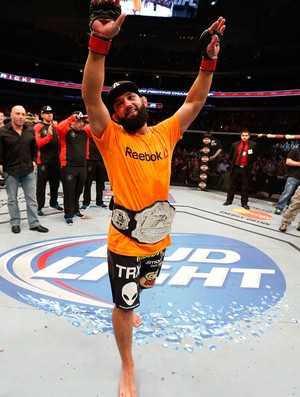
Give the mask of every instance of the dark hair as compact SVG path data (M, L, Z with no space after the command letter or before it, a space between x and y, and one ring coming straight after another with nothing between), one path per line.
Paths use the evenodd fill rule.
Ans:
M240 134L245 133L249 134L250 135L251 135L249 130L246 128L242 129L240 132Z

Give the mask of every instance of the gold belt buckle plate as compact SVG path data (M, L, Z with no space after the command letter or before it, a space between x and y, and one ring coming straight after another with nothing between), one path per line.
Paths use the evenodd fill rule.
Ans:
M135 215L136 224L136 228L131 232L132 237L136 239L142 243L155 243L161 241L171 230L172 225L175 214L175 210L168 201L158 201L152 206Z

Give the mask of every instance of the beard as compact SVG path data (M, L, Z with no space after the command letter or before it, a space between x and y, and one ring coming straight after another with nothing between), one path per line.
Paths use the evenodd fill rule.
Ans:
M132 117L132 115L130 118L124 117L119 118L119 122L123 127L125 131L129 133L133 133L138 130L145 125L149 118L148 112L147 111L145 105L141 105L141 107L137 109L137 113L136 115Z

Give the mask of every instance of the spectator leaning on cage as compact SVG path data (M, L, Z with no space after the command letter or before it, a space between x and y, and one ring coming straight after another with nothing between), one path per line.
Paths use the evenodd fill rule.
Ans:
M279 229L282 232L286 232L287 229L295 219L297 215L300 211L300 185L299 185L296 191L293 196L292 196L290 205L288 207L284 213L282 219ZM300 231L300 220L298 224L297 230Z
M115 82L107 94L105 105L100 94L103 89L105 70L105 57L108 53L112 37L117 35L125 18L121 11L118 0L103 2L92 0L90 7L90 32L89 53L85 66L82 85L82 94L95 142L102 154L113 190L115 202L107 240L108 250L108 266L114 304L112 319L115 336L122 362L122 370L118 397L137 397L132 346L133 325L140 326L141 320L133 310L140 305L140 290L153 287L162 266L166 247L171 245L170 232L175 210L168 201L172 155L175 145L203 107L210 89L220 47L219 39L225 28L225 20L221 17L202 34L200 41L203 58L198 74L183 104L173 116L154 126L148 127L147 100L139 91L136 85L130 81Z
M275 214L280 215L281 213L289 203L298 186L300 185L300 146L293 149L288 153L286 161L286 165L289 167L287 172L288 176L285 185L284 190L281 195L275 207Z
M52 208L62 211L63 209L58 203L58 192L60 180L59 142L58 141L58 136L55 128L52 124L53 116L53 110L51 106L42 106L41 113L42 122L35 125L34 128L38 148L37 165L37 191L38 213L39 216L44 216L43 208L45 204L46 183L49 181L50 193L50 198L49 203Z
M250 209L248 202L248 189L249 181L251 177L252 169L254 163L257 157L257 143L250 140L250 132L247 130L242 130L240 140L232 144L229 155L229 159L231 163L230 168L230 184L229 189L225 203L222 205L231 205L233 201L235 193L238 189L241 191L241 203L242 207L248 210Z
M18 105L13 107L10 114L11 122L0 129L0 163L3 167L4 177L8 200L8 208L10 216L11 229L13 233L20 233L20 226L21 220L18 202L18 189L20 183L23 190L26 202L27 217L30 230L34 230L40 232L48 232L48 229L40 225L37 214L36 187L36 177L35 172L37 153L37 146L34 131L31 126L26 125L26 112L23 106Z

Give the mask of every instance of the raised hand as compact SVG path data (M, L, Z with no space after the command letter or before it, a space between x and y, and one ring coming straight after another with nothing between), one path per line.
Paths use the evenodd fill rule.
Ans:
M126 14L121 14L120 0L92 0L90 4L89 24L90 30L92 35L96 35L110 40L119 33L121 26L126 18Z
M52 136L53 136L53 127L51 123L48 128L48 134Z
M209 44L207 47L207 53L210 58L213 59L218 56L218 54L220 50L220 39L225 29L225 19L221 17L216 21L216 22L212 24L210 28L208 30L211 35L213 35Z
M225 20L223 17L219 17L217 21L212 24L209 29L205 30L200 37L200 49L204 58L207 59L216 59L220 50L220 39L222 36L225 29Z

